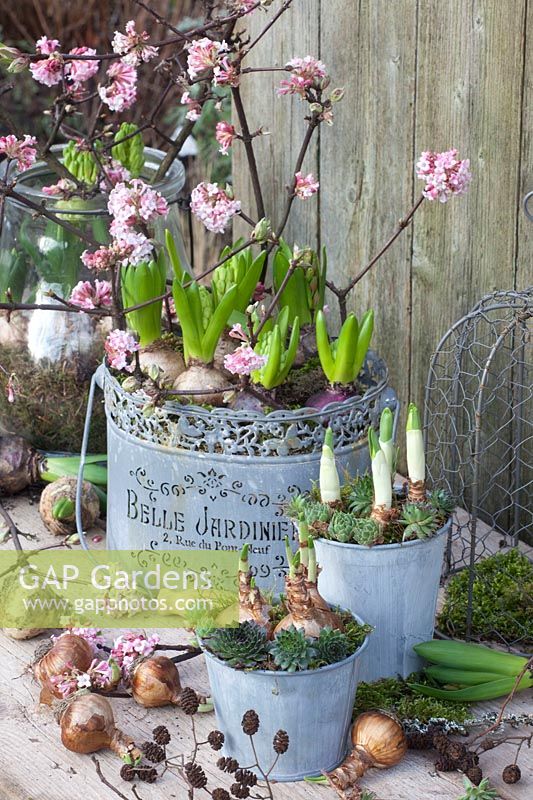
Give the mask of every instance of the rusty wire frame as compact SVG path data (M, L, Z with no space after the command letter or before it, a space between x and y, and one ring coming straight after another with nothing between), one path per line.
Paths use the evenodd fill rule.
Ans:
M425 428L428 474L431 484L447 489L457 504L446 553L445 577L468 569L468 597L465 627L459 634L470 638L478 638L474 624L474 584L478 577L475 566L483 559L507 548L517 548L529 558L533 555L533 288L520 291L500 291L486 295L471 311L456 322L441 340L431 360L425 395ZM514 635L508 636L497 630L487 632L479 638L496 640L510 648L520 650L531 646L532 630L528 627L518 630L513 623ZM533 619L533 583L517 587L517 597L530 606ZM454 636L454 631L449 629L443 633ZM506 608L504 615L512 613Z

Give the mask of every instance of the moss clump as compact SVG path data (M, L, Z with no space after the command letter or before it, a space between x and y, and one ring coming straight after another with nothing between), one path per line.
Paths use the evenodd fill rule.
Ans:
M3 346L1 355L2 365L8 374L15 373L18 387L15 403L9 404L4 391L0 391L0 418L3 429L25 436L35 447L49 451L62 451L79 452L83 433L91 371L80 367L75 360L52 365L45 362L35 364L24 347L19 349ZM96 399L94 404L89 445L89 450L95 452L106 452L106 420L103 404Z
M529 646L533 641L533 564L517 548L488 557L474 567L472 618L472 635L487 640L504 640L508 642L519 641L522 648ZM438 625L446 634L460 637L466 634L467 622L468 592L469 574L468 570L464 570L451 578L447 586L444 606L438 617Z
M421 723L426 723L434 719L444 719L461 725L471 716L468 706L454 702L438 700L433 698L418 695L408 686L408 682L428 683L428 678L422 674L414 673L405 680L389 678L372 683L358 683L357 694L354 709L354 717L367 710L378 708L396 714L402 722L409 720L417 720Z

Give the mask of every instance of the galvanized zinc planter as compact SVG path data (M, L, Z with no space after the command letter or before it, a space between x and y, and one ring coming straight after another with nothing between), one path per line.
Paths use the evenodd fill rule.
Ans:
M265 415L219 408L210 410L197 406L168 402L148 418L142 414L143 400L126 392L109 372L103 367L103 383L108 431L108 547L119 549L171 549L240 550L244 543L250 543L250 561L259 586L280 589L286 569L283 538L292 533L292 522L283 516L283 507L293 496L307 490L311 481L318 479L324 425L328 423L334 431L339 467L353 475L367 469L369 462L366 434L369 425L376 423L384 406L389 405L396 412L398 404L395 393L387 384L388 375L385 363L373 353L369 353L362 378L367 388L363 396L332 404L320 411L313 409L275 411Z
M280 728L289 734L290 745L287 752L281 755L269 777L275 781L296 781L334 769L342 762L348 752L348 735L359 676L359 667L361 656L368 644L368 636L359 649L345 660L318 669L293 672L260 670L237 670L204 649L218 726L225 736L224 752L233 757L242 765L254 764L255 759L248 736L242 731L241 720L246 710L255 709L260 719L259 734L255 743L260 765L269 769L275 755L271 745L274 735Z
M326 601L360 615L375 628L361 662L360 680L369 682L384 677L407 676L412 672L421 668L422 662L412 649L413 645L433 638L436 607L445 547L451 524L451 519L431 537L402 543L369 547L323 539L316 539L317 560L322 568L318 581L319 591Z

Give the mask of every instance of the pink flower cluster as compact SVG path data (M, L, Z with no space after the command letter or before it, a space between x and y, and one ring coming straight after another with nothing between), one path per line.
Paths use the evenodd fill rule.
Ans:
M137 72L134 66L121 59L111 64L106 72L109 82L106 86L99 86L98 91L100 98L111 110L120 112L132 106L136 99L137 93Z
M134 20L130 20L125 27L126 32L125 35L116 30L111 44L114 52L123 56L122 61L133 66L137 66L142 62L148 62L157 56L158 48L146 44L149 39L149 34L145 31L138 33L135 28L135 24Z
M75 59L68 62L66 70L69 78L72 83L75 90L79 89L81 84L87 81L98 72L100 64L99 60L95 59ZM69 51L69 55L78 56L95 56L97 51L92 48L81 46L83 47L74 48Z
M77 189L75 182L69 179L60 178L57 183L49 186L43 186L41 191L45 194L52 197L57 197L63 199L71 197L69 196Z
M223 56L228 50L228 46L225 41L219 42L205 37L193 41L187 47L188 51L187 62L187 69L190 79L194 80L201 74L207 70L215 68Z
M56 39L49 39L45 35L36 41L36 53L47 57L30 64L30 71L33 77L37 82L50 87L59 83L64 76L69 81L72 91L78 91L85 82L95 75L99 68L101 62L97 59L79 59L65 60L59 52L60 42ZM96 50L83 46L69 50L69 56L96 56Z
M460 195L465 193L471 180L470 163L468 159L461 160L457 158L458 149L452 149L440 153L424 150L416 166L417 177L425 181L425 187L422 193L427 200L439 200L442 204L454 195Z
M118 370L124 370L128 372L133 372L135 366L131 363L131 359L134 353L139 350L139 345L132 334L122 330L116 329L109 333L105 342L104 347L109 365Z
M61 637L69 634L73 634L85 639L91 646L95 654L101 646L105 644L105 638L103 637L100 629L94 628L74 627L65 631L58 636L52 635L51 639L54 642L61 638Z
M224 356L224 367L233 374L244 375L250 375L253 371L261 369L266 364L267 360L266 356L257 354L249 344L243 343L233 352Z
M258 0L233 0L233 6L235 10L240 12L249 13L253 10L258 6Z
M190 92L187 91L182 94L180 104L188 106L188 110L185 116L188 120L192 121L196 121L200 118L201 114L202 108L200 104L195 98L191 97Z
M290 78L282 80L278 89L278 95L298 94L303 99L305 99L307 90L317 84L319 80L326 77L326 69L324 64L319 60L309 55L302 58L295 58L289 61L284 67L291 72Z
M111 159L108 164L103 166L103 171L107 180L102 180L99 185L100 190L103 192L108 192L110 183L112 188L119 183L128 181L131 176L129 170L118 161L114 159Z
M80 689L85 688L91 688L91 677L88 672L83 672L71 665L60 675L55 675L50 678L50 682L59 693L64 700L69 697Z
M118 665L122 670L125 678L134 661L140 656L149 656L154 652L156 645L160 642L160 638L156 633L148 637L145 634L128 631L117 638L110 653L110 657L115 660Z
M4 154L9 159L16 160L18 169L21 173L26 170L34 164L36 159L37 151L34 146L37 142L34 136L24 135L23 139L19 139L15 136L11 134L9 135L0 137L0 154Z
M314 177L312 173L309 173L306 177L300 172L295 173L295 181L294 194L301 199L306 199L318 192L319 186L319 182Z
M106 660L101 660L95 659L90 666L88 673L93 687L104 690L109 690L117 687L121 676L117 663L112 659Z
M236 136L236 131L233 125L225 121L219 121L216 125L215 138L219 145L220 145L219 152L224 155L228 154L229 149L233 142Z
M99 281L97 278L94 285L87 281L80 281L73 289L70 298L71 303L85 309L93 309L103 307L110 307L112 304L112 298L111 285L109 281Z
M153 220L158 216L166 216L168 212L168 204L159 192L152 189L140 179L133 179L129 183L119 182L110 192L108 202L108 211L114 218L110 228L111 235L120 239L124 233L128 233L130 228L137 224L144 224Z
M203 223L208 230L217 233L223 233L232 217L240 211L241 205L240 201L232 199L225 190L221 189L217 183L200 182L193 190L191 194L191 210Z
M130 230L123 230L110 246L102 246L97 250L92 252L87 250L82 253L81 260L88 269L98 272L107 270L116 265L131 265L136 266L150 258L154 247L151 242L144 234Z

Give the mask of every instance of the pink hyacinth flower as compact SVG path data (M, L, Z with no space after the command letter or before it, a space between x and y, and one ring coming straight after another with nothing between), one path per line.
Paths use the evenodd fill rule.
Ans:
M424 197L429 200L438 200L442 203L446 202L451 196L465 194L472 177L469 167L470 163L468 159L461 160L456 157L458 152L455 148L440 153L429 151L423 152L416 166L417 177L425 181L425 187L423 191Z
M294 194L301 199L306 199L318 192L319 187L319 183L310 172L306 177L300 172L295 173L295 181Z
M267 363L267 357L256 353L250 345L243 343L232 353L225 355L224 360L224 367L233 374L244 375L250 375L253 371L261 369Z
M23 139L19 139L15 136L11 134L9 135L0 137L0 154L4 154L9 159L16 160L17 164L17 169L21 172L25 171L35 163L37 152L34 146L37 142L34 136L24 135Z

